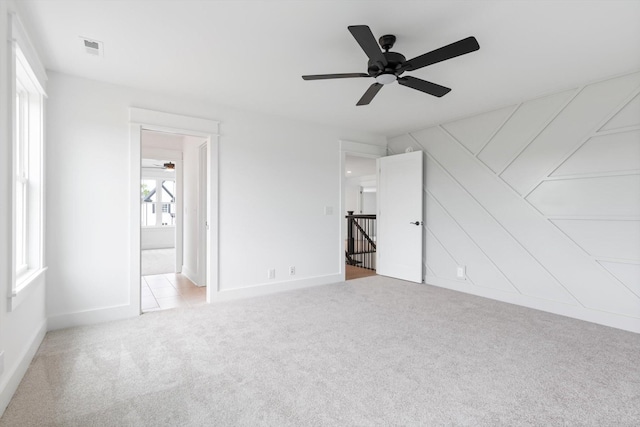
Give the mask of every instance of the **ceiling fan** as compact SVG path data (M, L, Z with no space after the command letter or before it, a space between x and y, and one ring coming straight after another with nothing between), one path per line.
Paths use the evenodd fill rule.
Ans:
M171 171L175 170L175 164L171 162L168 162L161 165L159 164L153 164L153 166L148 167L150 168L162 169L164 170Z
M397 81L401 85L409 87L440 98L452 90L451 89L434 83L410 76L401 76L406 71L412 71L446 60L478 50L479 45L475 37L469 37L408 60L402 54L388 51L393 47L396 40L395 35L383 35L378 41L384 52L381 51L369 27L365 25L348 26L349 30L369 59L367 73L345 73L339 74L305 75L301 77L305 80L315 80L345 78L372 77L376 80L367 90L356 105L368 105L384 85Z

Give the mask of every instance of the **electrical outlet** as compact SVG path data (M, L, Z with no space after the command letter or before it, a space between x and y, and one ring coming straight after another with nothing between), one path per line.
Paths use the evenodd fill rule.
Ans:
M295 266L290 266L289 269L289 275L291 276L295 275L296 271L295 273Z
M275 277L275 269L269 269L268 272L268 279L274 279Z
M466 278L466 266L457 266L456 273L457 278L460 279L465 280Z
M331 206L325 206L324 209L324 215L333 215L333 207Z

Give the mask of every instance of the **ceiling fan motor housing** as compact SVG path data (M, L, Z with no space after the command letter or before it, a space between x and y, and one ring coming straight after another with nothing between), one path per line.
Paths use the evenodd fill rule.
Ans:
M384 52L382 53L387 61L387 65L385 66L378 62L374 61L370 59L368 62L368 74L373 77L377 76L384 73L391 74L398 76L405 70L399 70L401 66L406 60L405 56L399 53L393 52Z
M383 50L388 51L392 48L395 43L396 39L396 35L387 34L389 35L384 35L379 38L379 43L381 46Z

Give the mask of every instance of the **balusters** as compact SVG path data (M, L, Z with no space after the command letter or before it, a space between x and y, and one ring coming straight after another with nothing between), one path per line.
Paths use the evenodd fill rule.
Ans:
M347 262L358 267L376 270L374 265L376 248L375 242L376 234L376 215L354 215L353 211L348 211L347 220L347 237L346 252Z

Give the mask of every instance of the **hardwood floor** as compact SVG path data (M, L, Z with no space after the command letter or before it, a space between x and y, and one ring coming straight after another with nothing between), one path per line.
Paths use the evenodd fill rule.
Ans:
M142 276L141 283L142 312L168 309L178 307L185 307L201 305L206 303L206 288L197 286L186 277L180 274L171 273L167 274L162 274Z
M376 271L363 268L346 264L345 280L350 280L355 279L372 276L376 276Z

